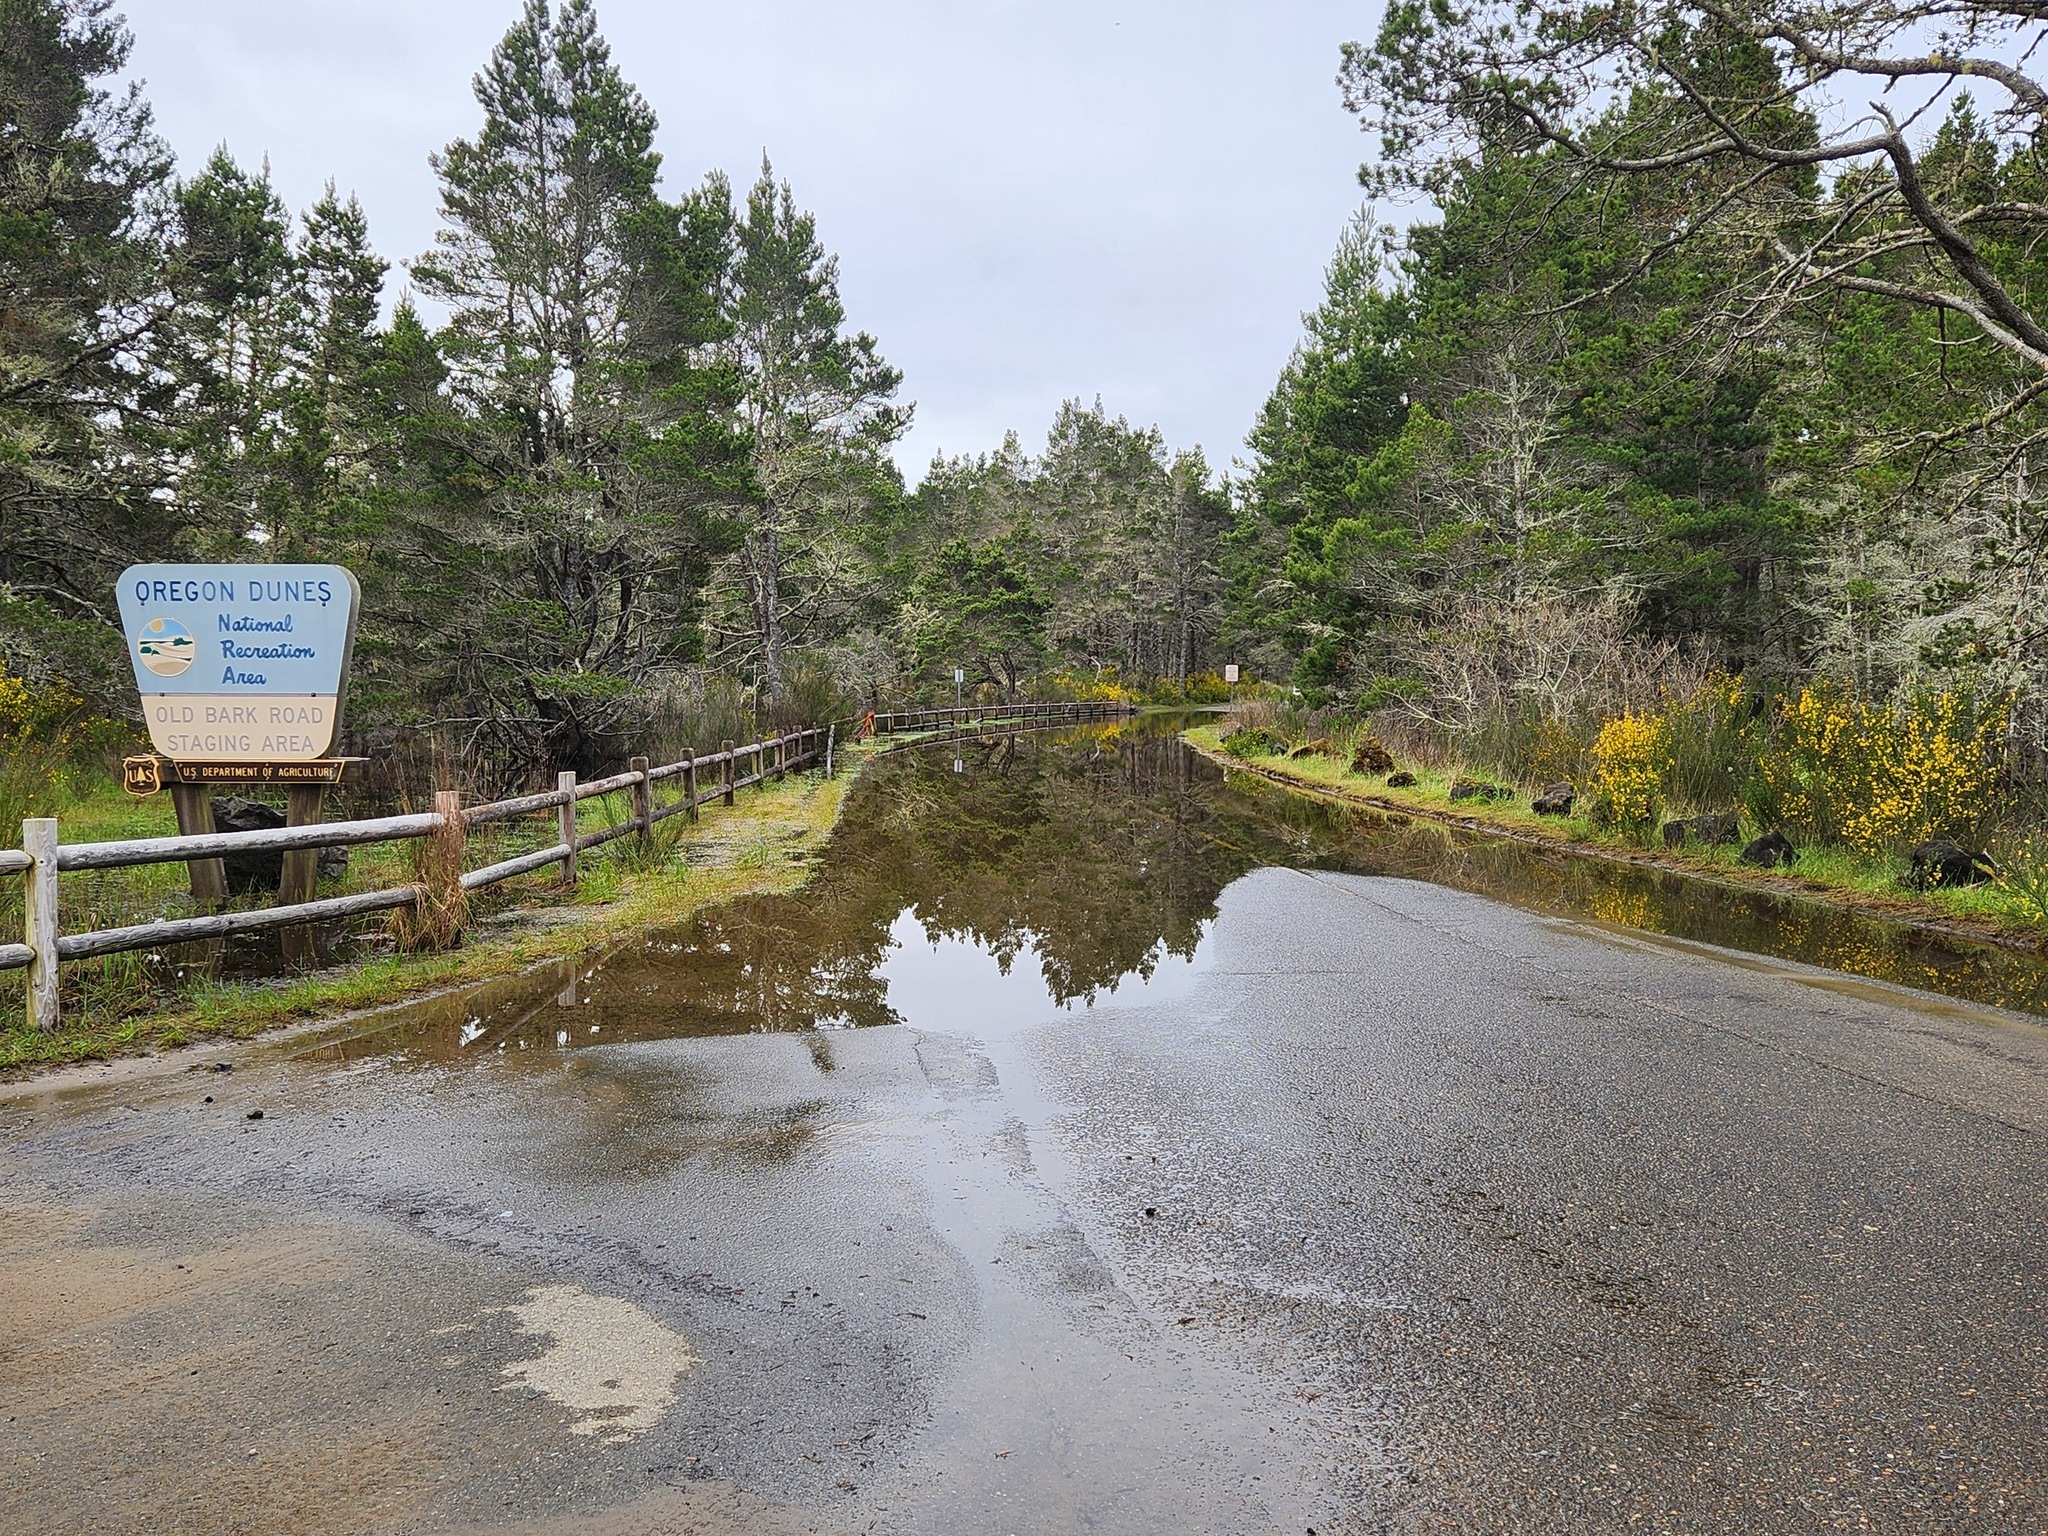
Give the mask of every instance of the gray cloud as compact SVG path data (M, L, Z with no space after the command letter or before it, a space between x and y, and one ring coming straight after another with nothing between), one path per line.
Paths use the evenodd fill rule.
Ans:
M918 423L898 455L913 480L933 454L989 450L1010 427L1036 442L1062 397L1094 398L1227 466L1319 292L1321 268L1359 197L1354 170L1367 147L1333 85L1340 42L1374 30L1378 8L1319 3L942 4L767 0L724 6L607 0L599 16L622 67L659 112L667 185L677 191L717 166L745 186L766 148L839 255L849 313L905 372ZM379 250L398 261L430 245L438 205L426 154L478 123L468 81L516 13L515 0L127 0L136 58L163 130L189 171L223 140L245 164L268 158L282 194L302 208L328 178L362 196Z

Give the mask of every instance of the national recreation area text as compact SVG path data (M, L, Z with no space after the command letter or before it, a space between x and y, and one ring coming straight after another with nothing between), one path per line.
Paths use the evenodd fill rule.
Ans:
M229 688L263 688L273 684L267 663L317 661L321 649L297 636L299 609L322 610L336 599L334 584L326 578L135 578L132 593L138 606L157 604L243 604L270 610L262 613L216 611L213 635L198 638L201 657L217 647L218 686Z
M119 579L117 594L137 687L144 699L174 695L192 704L336 699L344 693L360 587L346 568L330 564L246 564L167 564L131 566ZM190 724L202 729L208 724L202 707ZM320 729L331 730L335 722L332 712Z

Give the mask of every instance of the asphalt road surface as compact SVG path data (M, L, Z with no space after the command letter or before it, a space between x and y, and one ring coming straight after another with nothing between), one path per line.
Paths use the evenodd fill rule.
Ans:
M1056 1008L1031 968L916 934L885 968L903 1026L603 1044L562 1004L553 1047L429 1058L290 1043L140 1064L18 1085L0 1098L0 1530L25 1533L358 1531L1051 1533L2048 1531L2047 1033L2037 1022L1802 969L1547 918L1411 881L1262 870L1229 887L1202 950L1083 1008Z

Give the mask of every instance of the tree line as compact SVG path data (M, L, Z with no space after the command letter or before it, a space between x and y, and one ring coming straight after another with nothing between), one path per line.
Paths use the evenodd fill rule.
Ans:
M520 774L612 756L662 711L740 689L780 719L943 688L956 667L996 694L1111 685L1187 698L1227 659L1328 709L1387 712L1466 740L1562 725L1585 731L1685 674L1837 680L1865 698L1956 686L2013 699L2013 731L2039 737L2048 625L2038 458L2048 434L2040 141L2048 94L2025 70L2033 11L1944 0L1825 0L1804 10L1679 0L1393 3L1377 36L1342 52L1343 99L1378 140L1363 177L1372 196L1423 199L1428 216L1399 232L1363 211L1339 241L1317 306L1229 474L1093 401L1063 404L1041 445L936 460L910 488L891 458L912 418L901 375L845 312L836 257L768 161L744 191L716 172L673 192L650 108L613 59L588 0L529 0L473 82L481 126L433 155L443 218L433 247L398 268L376 250L361 205L333 189L299 212L225 148L180 178L139 90L116 86L131 40L109 0L0 0L0 640L10 672L123 708L128 688L107 597L131 559L329 559L358 569L368 598L351 698L356 731L412 727Z
M1429 215L1398 236L1362 213L1329 264L1325 297L1257 423L1228 550L1237 625L1255 655L1320 701L1396 712L1467 740L1644 706L1679 675L1739 674L1764 689L1824 678L1874 701L1937 689L2013 699L2014 738L2040 745L2048 653L2048 522L2036 468L2048 439L2048 196L2048 93L2030 69L2043 28L2038 8L1931 0L1823 0L1801 7L1708 0L1573 0L1535 8L1502 0L1394 1L1375 37L1344 49L1339 83L1375 148L1362 176L1372 195L1423 201Z
M975 685L1014 695L1056 674L1183 678L1204 664L1216 629L1215 547L1226 504L1199 453L1170 453L1158 435L1076 401L1062 409L1044 450L945 461L911 492L890 456L912 419L899 372L844 310L837 258L768 159L743 191L715 171L677 195L666 190L654 113L611 56L589 0L529 0L473 82L481 126L433 155L442 222L432 248L394 272L356 199L330 188L308 209L286 208L268 174L219 148L195 175L179 177L140 89L115 86L132 39L107 0L0 0L0 271L0 645L15 676L61 683L117 712L129 692L109 598L115 573L130 560L330 560L357 569L367 596L351 688L355 734L412 726L517 773L602 760L675 702L741 684L768 718L814 716L845 698L896 698L966 667Z

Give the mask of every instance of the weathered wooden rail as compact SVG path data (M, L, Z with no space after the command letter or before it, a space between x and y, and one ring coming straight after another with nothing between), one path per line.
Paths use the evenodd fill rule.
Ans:
M859 723L863 734L885 735L990 725L1013 725L1087 723L1128 716L1136 712L1136 705L1117 701L1071 701L1067 702L976 705L950 708L912 709L872 712Z
M575 883L579 854L625 836L649 837L657 823L678 813L696 821L702 807L717 800L732 806L737 791L776 779L805 764L830 761L837 723L739 745L723 743L720 751L656 766L636 757L625 772L581 783L573 772L562 772L554 790L463 808L455 791L439 792L433 812L243 832L220 832L79 844L61 844L55 818L25 820L20 850L0 850L0 874L26 876L24 943L0 943L0 970L28 969L28 1022L37 1029L53 1030L59 1022L58 968L61 962L321 922L418 904L434 893L417 884L254 910L214 913L66 934L58 922L60 873L211 860L242 853L292 851L451 837L459 869L461 842L471 827L553 812L557 839L548 847L460 873L455 883L465 892L560 864L565 885ZM620 792L630 797L631 814L622 822L587 832L578 829L577 805L584 800ZM677 784L681 792L663 804L662 788Z

